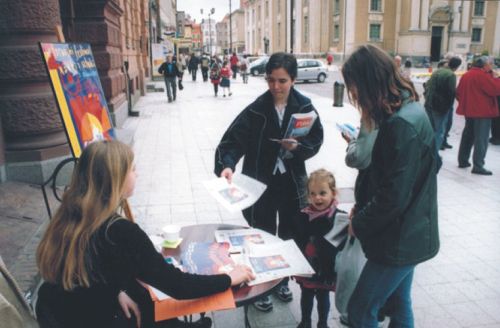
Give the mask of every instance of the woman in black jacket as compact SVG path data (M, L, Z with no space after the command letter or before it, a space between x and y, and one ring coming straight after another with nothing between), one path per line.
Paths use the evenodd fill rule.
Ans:
M51 220L37 251L37 262L44 282L39 291L37 314L42 328L49 327L124 327L126 320L119 305L131 309L137 317L141 314L142 320L141 327L155 327L152 300L148 293L136 280L142 281L177 299L197 298L220 292L251 279L252 275L248 267L238 266L228 274L204 276L185 273L165 262L142 229L129 219L120 216L118 212L124 199L132 195L136 176L132 150L126 145L117 141L94 142L85 148L75 168L71 183L56 214ZM139 306L140 313L123 292L125 290Z
M383 50L371 45L366 45L358 48L344 64L342 71L350 97L362 109L362 118L368 127L373 120L380 129L373 148L371 164L368 172L371 185L371 193L364 204L351 213L351 233L359 239L368 260L363 270L349 304L348 316L352 327L377 327L377 313L390 296L392 306L391 325L395 327L413 327L413 316L411 304L411 286L415 265L436 256L439 247L437 216L436 157L433 129L422 105L418 103L418 96L411 82L403 78L392 60Z
M283 139L292 114L297 113L306 113L316 111L310 100L297 91L293 87L297 73L297 61L293 55L285 53L275 53L270 58L266 67L266 78L269 90L260 96L239 114L226 131L216 150L215 159L215 174L231 181L232 175L239 160L244 156L242 173L262 182L267 185L266 191L254 205L242 212L250 226L262 229L272 234L278 233L279 238L288 239L293 237L292 219L297 217L300 209L307 206L307 202L305 161L315 155L319 150L323 141L323 130L319 116L307 135L298 139ZM285 283L278 289L278 296L285 301L291 301L292 295ZM267 311L272 310L272 304L268 297L254 305L260 310ZM276 217L279 213L279 225L277 228Z

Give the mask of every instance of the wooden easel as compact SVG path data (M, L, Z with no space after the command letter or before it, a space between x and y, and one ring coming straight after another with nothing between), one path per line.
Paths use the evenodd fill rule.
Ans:
M125 200L122 206L125 217L132 221L133 222L135 222L130 206L128 200ZM56 35L58 40L58 42L63 43L65 42L65 38L62 29L61 25L56 25L55 28ZM49 212L50 214L50 209Z

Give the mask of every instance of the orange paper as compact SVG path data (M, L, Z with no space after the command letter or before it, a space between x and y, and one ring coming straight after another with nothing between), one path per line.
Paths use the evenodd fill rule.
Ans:
M231 288L223 292L209 296L196 299L186 300L165 299L160 301L156 296L148 285L142 284L147 288L154 303L155 319L156 322L182 316L191 314L202 313L212 311L236 308L233 293Z

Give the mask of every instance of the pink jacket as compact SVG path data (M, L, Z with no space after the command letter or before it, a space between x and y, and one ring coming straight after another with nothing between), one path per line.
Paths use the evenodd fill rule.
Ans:
M477 67L473 67L461 77L456 92L456 97L458 101L457 114L462 115L468 118L492 118L500 115L497 100L497 96L500 96L500 78L493 78L492 75Z

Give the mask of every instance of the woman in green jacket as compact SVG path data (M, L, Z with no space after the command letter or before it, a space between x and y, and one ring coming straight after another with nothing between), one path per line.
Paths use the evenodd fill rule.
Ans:
M370 178L372 191L366 204L352 211L350 232L359 239L368 260L349 303L348 316L352 327L377 327L377 313L390 296L393 309L391 316L391 327L413 327L413 316L411 304L411 286L415 265L436 256L439 248L437 217L436 160L434 132L422 105L418 103L418 96L411 82L403 78L391 59L383 50L371 45L366 45L358 48L344 64L342 71L350 97L361 109L362 119L369 126L372 119L377 124L379 131L372 153L372 159L368 174Z

